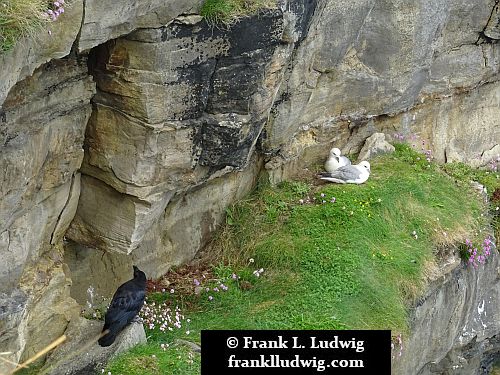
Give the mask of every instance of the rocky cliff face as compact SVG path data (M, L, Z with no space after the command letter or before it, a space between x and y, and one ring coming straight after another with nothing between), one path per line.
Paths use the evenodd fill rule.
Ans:
M207 241L222 219L227 206L250 191L263 169L274 182L294 175L301 167L325 157L331 144L339 145L346 152L358 152L366 138L375 132L418 134L441 162L459 160L482 166L500 154L499 1L489 0L354 0L349 3L323 0L282 0L275 9L263 11L258 17L244 18L228 29L213 28L196 15L202 0L125 1L118 7L110 1L75 0L64 15L36 40L25 40L0 58L0 162L2 173L0 192L0 254L5 261L0 266L0 349L13 352L12 361L27 357L59 335L78 312L78 303L85 304L87 287L94 286L100 294L109 295L118 284L129 277L131 264L139 264L151 278L161 275L172 266L190 260ZM398 372L456 363L453 350L488 342L500 329L493 313L487 330L475 338L458 339L462 328L473 326L471 310L499 289L487 290L476 281L491 276L492 270L464 275L477 289L454 293L452 281L439 283L428 292L438 300L440 294L463 302L452 337L437 357L418 361L403 360L396 365ZM440 317L429 330L448 330ZM443 278L455 281L457 271ZM498 308L498 300L490 298L492 308ZM498 288L498 277L487 280Z
M398 346L393 353L393 373L427 375L444 374L467 375L489 373L493 359L497 357L500 347L498 340L499 325L500 271L497 252L487 263L476 269L464 265L456 254L447 257L431 281L427 291L417 303L412 314L411 333L409 337L404 343L400 357Z

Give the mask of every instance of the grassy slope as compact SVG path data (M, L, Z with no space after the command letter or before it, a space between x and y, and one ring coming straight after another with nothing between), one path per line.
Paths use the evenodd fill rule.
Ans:
M214 269L210 280L201 285L212 287L222 282L230 288L225 292L202 291L198 296L188 291L195 288L190 279L184 293L155 293L149 300L182 306L183 313L192 320L173 332L163 333L156 328L148 331L149 339L147 346L138 347L114 360L107 368L113 374L155 374L166 373L199 374L199 355L192 356L188 350L161 350L160 343L171 343L179 337L198 342L200 329L377 329L392 329L394 334L407 332L407 308L425 286L425 275L431 273L437 257L433 250L474 237L475 231L483 224L480 219L481 201L466 183L459 183L406 147L401 145L395 154L374 160L372 167L372 175L367 183L360 186L327 184L316 187L298 182L282 184L279 188L261 187L250 197L234 206L228 213L227 223L212 246ZM145 370L142 361L152 361L156 364ZM262 275L258 278L251 272L264 267ZM234 271L240 276L238 281L230 277ZM309 195L311 203L300 204ZM490 183L500 185L496 177ZM210 302L207 295L215 298Z

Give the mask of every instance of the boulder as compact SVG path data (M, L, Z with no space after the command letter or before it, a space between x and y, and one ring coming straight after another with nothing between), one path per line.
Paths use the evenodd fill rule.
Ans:
M358 157L358 161L369 160L375 156L382 154L391 153L395 151L395 147L386 141L386 137L384 133L375 133L366 139L363 147L360 152Z
M105 367L110 358L131 348L136 345L146 343L146 335L142 324L133 322L124 329L117 337L116 341L110 347L100 347L97 341L103 326L103 321L89 320L81 317L72 321L69 325L65 333L67 340L50 355L41 371L46 371L50 375L86 375L96 373L100 373L100 370Z

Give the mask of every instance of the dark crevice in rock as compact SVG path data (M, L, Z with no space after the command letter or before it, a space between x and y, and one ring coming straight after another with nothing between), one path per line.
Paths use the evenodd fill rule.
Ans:
M82 17L80 27L75 39L71 47L70 54L68 55L73 58L77 58L80 54L78 48L82 32L83 26L85 22L87 0L83 0L82 8L83 7L82 13Z
M496 0L495 6L494 5L487 23L483 30L479 33L479 37L476 43L496 43L500 38L500 0Z

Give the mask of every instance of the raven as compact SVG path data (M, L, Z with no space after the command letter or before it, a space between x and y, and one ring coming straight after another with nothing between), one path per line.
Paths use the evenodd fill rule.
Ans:
M98 341L101 346L110 346L115 340L117 335L123 330L125 326L129 324L140 311L144 303L146 287L146 274L133 265L134 274L134 278L124 283L118 288L113 297L109 307L105 315L105 323L102 332L103 336Z

